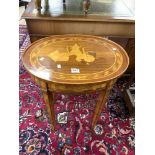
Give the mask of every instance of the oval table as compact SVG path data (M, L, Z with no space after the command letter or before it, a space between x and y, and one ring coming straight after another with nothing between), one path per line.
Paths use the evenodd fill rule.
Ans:
M106 103L108 96L113 85L116 81L126 70L129 64L129 60L128 56L123 48L117 44L107 39L95 36L87 35L75 35L57 35L48 37L38 40L30 45L25 51L23 55L23 63L25 68L31 75L34 80L41 88L51 122L53 131L54 130L56 119L55 121L54 104L54 93L58 92L65 93L75 94L98 92L99 94L92 120L92 129L94 127L105 103Z

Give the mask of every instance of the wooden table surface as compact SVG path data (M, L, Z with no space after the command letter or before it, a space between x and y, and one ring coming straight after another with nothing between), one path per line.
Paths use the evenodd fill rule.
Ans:
M57 36L53 36L49 37L39 40L31 45L24 54L23 59L24 64L27 70L32 74L44 80L52 82L67 84L84 84L101 82L110 80L116 78L122 74L126 70L129 61L126 53L122 47L109 40L94 36L84 35L59 35ZM71 72L73 68L79 69L78 73Z
M23 18L29 19L30 18L34 18L43 19L41 18L47 19L49 17L53 20L79 20L77 19L86 21L87 20L92 21L111 20L115 21L118 20L124 22L134 22L134 7L129 6L128 3L124 2L127 0L91 0L91 3L88 14L87 16L84 15L82 5L82 1L74 0L67 0L64 4L62 0L49 0L49 8L47 9L45 8L45 4L43 0L42 3L42 7L39 13L35 8L35 5L34 0L32 0L28 7L25 11L23 15Z
M95 36L85 35L60 35L44 38L33 43L27 48L23 56L23 63L28 72L32 75L33 79L39 84L43 92L49 114L51 117L53 128L54 129L55 120L54 107L52 107L53 103L53 96L54 92L73 93L87 93L91 91L100 91L99 99L96 108L93 119L92 124L93 128L96 123L103 106L105 103L108 96L110 90L118 77L120 77L126 70L129 64L129 60L128 56L123 48L117 44L107 39Z

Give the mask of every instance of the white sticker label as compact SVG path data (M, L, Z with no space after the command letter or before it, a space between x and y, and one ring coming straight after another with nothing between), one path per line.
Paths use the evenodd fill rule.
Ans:
M71 68L71 73L80 73L80 69L78 68Z
M61 64L57 64L57 68L61 68Z
M118 48L113 48L114 51L118 50L116 49Z

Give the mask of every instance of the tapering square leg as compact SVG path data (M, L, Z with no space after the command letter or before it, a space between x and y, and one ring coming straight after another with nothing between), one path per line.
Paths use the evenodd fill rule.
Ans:
M52 130L55 130L55 119L54 104L54 93L48 90L46 83L41 83L41 85L43 96L46 106L47 111L50 119L51 125Z
M97 101L96 105L95 110L92 121L92 126L93 130L101 113L103 108L104 108L108 98L111 88L113 83L111 82L112 83L108 83L106 89L105 90L101 90L99 93L98 101Z

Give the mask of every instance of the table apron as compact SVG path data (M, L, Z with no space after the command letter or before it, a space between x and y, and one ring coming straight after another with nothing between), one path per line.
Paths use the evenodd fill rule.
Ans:
M115 83L117 79L114 79L109 81L97 83L89 84L62 84L50 82L45 81L36 77L32 75L31 74L32 79L39 85L42 91L46 92L48 91L53 92L70 93L86 93L91 92L89 93L96 91L103 90L107 88L107 85L109 85L108 88L109 89L111 89L114 84ZM110 83L110 85L108 84Z

